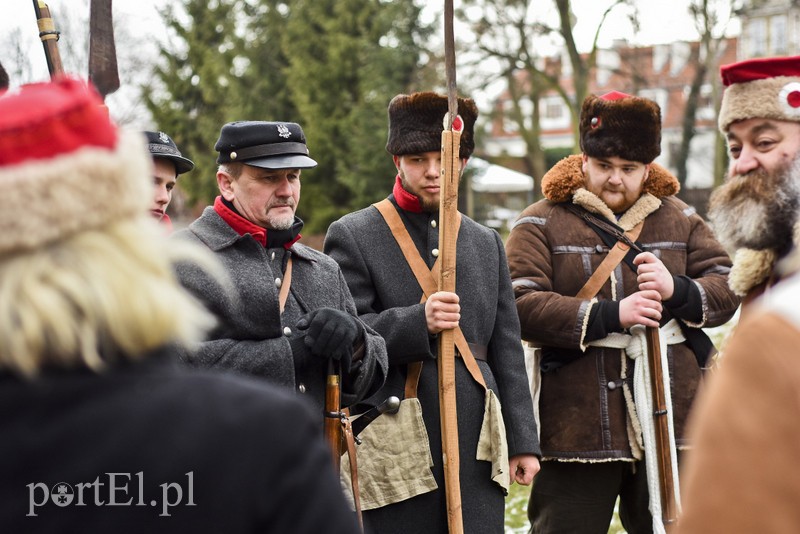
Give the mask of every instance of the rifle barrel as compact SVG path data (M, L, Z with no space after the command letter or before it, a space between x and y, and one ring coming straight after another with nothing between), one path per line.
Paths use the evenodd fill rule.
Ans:
M654 418L659 477L662 506L662 521L666 529L677 520L677 505L675 498L672 458L670 451L670 441L664 381L662 370L662 357L659 339L659 330L654 327L646 327L646 333L647 347L653 397Z

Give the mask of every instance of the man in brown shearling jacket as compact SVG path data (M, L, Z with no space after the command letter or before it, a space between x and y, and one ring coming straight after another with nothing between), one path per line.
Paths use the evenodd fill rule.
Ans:
M543 465L535 480L528 511L533 532L606 532L619 496L621 521L629 533L663 532L653 449L652 430L642 376L641 325L661 328L662 350L668 364L673 466L677 466L675 449L684 446L684 423L713 346L700 328L720 325L731 318L740 302L726 284L731 261L702 219L691 207L674 197L680 187L675 177L653 161L660 153L661 108L647 99L614 92L598 97L593 95L584 100L580 122L582 155L569 156L555 165L541 180L545 199L526 208L517 220L506 246L523 339L540 348L534 369ZM595 284L595 290L582 289L625 231L636 246Z

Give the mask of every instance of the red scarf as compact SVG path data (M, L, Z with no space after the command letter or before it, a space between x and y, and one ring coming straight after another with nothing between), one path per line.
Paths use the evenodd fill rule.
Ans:
M246 219L231 209L222 201L222 197L218 196L215 200L214 205L214 210L229 226L241 236L249 234L265 247L267 246L267 229L259 226ZM293 239L282 245L287 251L291 246L301 238L300 233Z
M423 210L418 197L410 193L403 188L401 179L399 173L396 177L396 181L393 190L393 194L398 205L398 206L404 210L415 213L422 213Z

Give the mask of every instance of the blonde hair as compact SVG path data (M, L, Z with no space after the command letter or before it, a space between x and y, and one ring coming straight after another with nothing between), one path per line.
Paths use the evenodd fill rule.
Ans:
M163 229L146 214L112 223L104 228L86 230L28 251L9 252L0 256L0 369L7 369L32 377L44 366L71 367L83 365L99 371L112 358L138 359L154 349L170 344L188 348L200 341L214 323L212 315L178 283L174 273L175 262L195 262L218 278L222 272L211 255L190 243L167 239Z

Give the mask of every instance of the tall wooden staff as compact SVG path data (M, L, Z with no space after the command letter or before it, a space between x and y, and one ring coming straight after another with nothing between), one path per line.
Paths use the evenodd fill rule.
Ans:
M445 56L448 91L448 112L444 119L441 160L439 242L441 268L438 283L439 291L455 292L456 282L456 251L458 207L458 184L460 171L459 150L463 122L457 116L458 105L457 96L453 21L453 0L445 0L444 22L445 26ZM453 534L463 534L463 526L459 471L459 452L456 401L454 329L441 331L439 336L438 361L440 413L444 474L449 532Z
M47 4L42 0L33 0L33 4L39 30L39 36L42 42L50 76L52 78L64 73L63 66L57 44L61 33L56 29Z
M653 398L654 422L660 491L661 495L662 521L667 532L677 519L677 504L675 500L675 482L673 478L673 470L666 398L664 379L662 371L662 357L658 329L654 327L646 327L646 334L648 358Z

